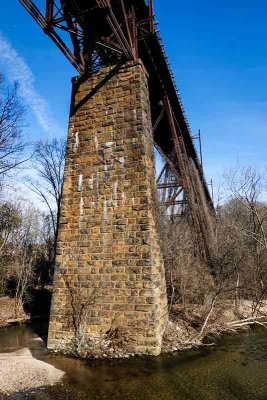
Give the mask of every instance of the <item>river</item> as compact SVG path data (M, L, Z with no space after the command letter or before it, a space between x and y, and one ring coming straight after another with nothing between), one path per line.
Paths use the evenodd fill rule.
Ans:
M92 361L86 362L57 355L47 355L45 350L31 350L34 356L66 372L65 376L60 383L52 387L43 388L26 393L17 394L16 399L51 400L166 400L267 400L267 333L263 331L251 332L225 337L218 346L199 350L158 357L148 357L124 360L102 361ZM36 326L28 324L0 330L0 352L12 352L28 345L31 338L36 337Z

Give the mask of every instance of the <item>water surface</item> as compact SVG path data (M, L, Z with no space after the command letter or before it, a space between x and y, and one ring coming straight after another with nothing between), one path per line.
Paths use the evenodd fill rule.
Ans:
M34 356L67 372L62 382L54 387L44 388L25 393L18 393L15 399L51 400L163 400L267 400L267 332L249 332L225 338L217 347L209 348L172 355L124 360L84 362L66 357L45 354L45 349L40 349L40 345L36 345L37 341L31 341L37 336L34 331L36 327L29 325L0 330L0 352L11 352L23 347L30 347Z

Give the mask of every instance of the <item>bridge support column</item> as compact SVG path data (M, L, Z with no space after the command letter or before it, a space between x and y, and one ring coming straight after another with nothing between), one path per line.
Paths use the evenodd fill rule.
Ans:
M120 340L133 352L152 354L160 354L162 337L167 318L166 283L155 218L155 176L151 119L147 77L143 65L139 61L127 63L119 69L105 68L88 79L82 81L74 80L67 148L66 162L57 251L55 278L48 343L50 349L63 349L74 337L83 345L93 346L97 354L101 354L101 341L111 337Z

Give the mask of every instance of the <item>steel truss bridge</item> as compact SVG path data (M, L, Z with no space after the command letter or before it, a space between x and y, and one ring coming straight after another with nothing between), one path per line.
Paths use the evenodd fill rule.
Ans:
M203 175L203 170L196 151L190 129L179 92L176 86L160 34L156 29L153 10L152 0L54 0L19 0L27 11L76 69L80 75L89 75L94 73L105 66L115 66L131 60L141 59L148 73L154 141L155 146L163 158L165 165L157 180L159 196L169 215L173 217L189 211L195 230L207 257L210 258L214 241L214 229L213 225L214 215L213 203Z

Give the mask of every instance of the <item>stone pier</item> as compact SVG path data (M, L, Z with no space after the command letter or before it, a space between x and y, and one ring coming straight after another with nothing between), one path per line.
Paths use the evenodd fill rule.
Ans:
M167 311L166 288L163 263L156 226L155 209L155 172L148 83L146 72L141 62L137 61L128 63L119 68L105 68L87 79L77 78L73 80L73 91L69 126L63 194L57 250L56 265L48 343L50 349L62 349L75 335L98 343L115 332L124 336L134 352L156 355L160 353L162 337L168 316Z

